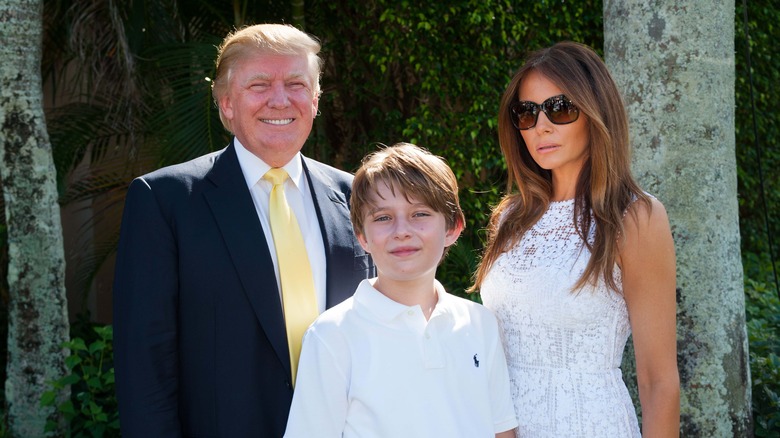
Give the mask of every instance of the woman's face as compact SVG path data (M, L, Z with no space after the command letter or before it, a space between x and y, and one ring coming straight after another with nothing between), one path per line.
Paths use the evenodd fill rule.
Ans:
M581 113L576 121L566 124L555 124L550 121L546 113L540 110L535 126L525 130L520 130L521 135L531 156L539 166L552 172L553 180L553 187L557 184L575 184L589 152L589 134L587 117ZM540 104L551 97L558 96L564 93L554 83L536 71L531 71L521 82L518 95L519 101L528 101Z

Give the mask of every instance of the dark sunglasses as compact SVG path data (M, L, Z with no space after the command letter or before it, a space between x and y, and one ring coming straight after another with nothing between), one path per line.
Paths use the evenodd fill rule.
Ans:
M528 101L516 101L509 105L510 117L514 126L520 130L526 130L532 128L536 125L539 113L543 111L552 123L558 125L568 124L577 120L579 115L579 110L574 103L569 100L564 94L551 97L540 104Z

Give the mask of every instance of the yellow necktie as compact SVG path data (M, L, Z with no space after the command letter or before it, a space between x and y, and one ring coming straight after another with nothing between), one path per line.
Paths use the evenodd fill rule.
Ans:
M292 383L295 384L302 339L305 331L318 315L318 311L311 268L301 231L295 216L287 202L284 190L284 183L288 176L287 172L280 168L272 168L262 177L273 184L269 204L271 229L277 256L282 294L283 307L291 364Z

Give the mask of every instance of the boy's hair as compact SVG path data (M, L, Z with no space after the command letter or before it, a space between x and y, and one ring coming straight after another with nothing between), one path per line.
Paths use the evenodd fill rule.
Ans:
M354 178L350 200L350 214L355 234L363 235L365 216L372 206L371 200L374 194L378 194L378 184L386 184L394 194L396 190L400 191L407 199L411 198L424 203L435 211L444 214L447 230L452 230L459 226L465 227L465 219L459 203L457 180L451 169L443 158L434 155L425 149L409 143L401 142L369 154L364 159Z

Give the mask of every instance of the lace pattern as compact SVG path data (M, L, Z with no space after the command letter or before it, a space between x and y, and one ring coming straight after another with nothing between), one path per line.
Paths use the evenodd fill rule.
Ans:
M624 347L630 332L627 309L621 291L612 291L602 282L575 292L570 290L583 273L590 254L575 230L573 220L574 200L552 203L541 219L530 229L519 243L498 258L482 284L481 291L483 303L495 313L500 323L510 374L512 395L520 424L518 437L640 437L634 409L619 368ZM618 287L622 284L620 272L616 266L614 273ZM588 239L593 239L595 229L591 227Z

